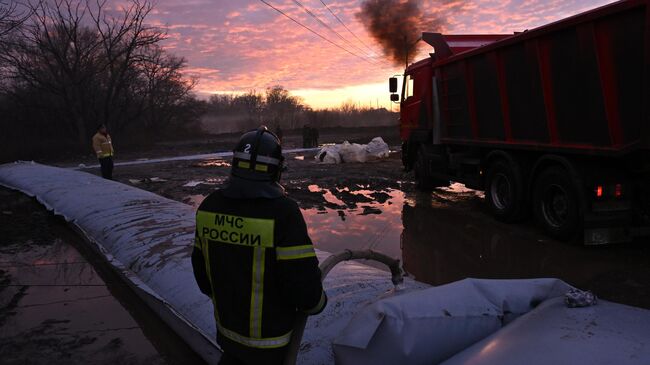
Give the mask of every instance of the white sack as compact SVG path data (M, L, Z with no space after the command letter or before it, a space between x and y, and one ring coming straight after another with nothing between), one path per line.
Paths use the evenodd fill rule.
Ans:
M371 141L366 147L366 151L369 159L379 159L388 157L390 152L389 147L384 141L381 137L374 137Z
M339 148L336 146L325 146L316 154L315 159L321 162L329 164L337 164L341 163L341 157L339 153Z
M576 364L605 365L646 365L650 363L650 311L601 300L594 306L579 308L568 308L561 297L548 300L530 312L514 321L499 331L461 352L447 361L442 365L490 365L494 364L505 365L572 365Z
M346 140L344 143L340 145L339 152L342 162L348 163L349 162L367 162L367 156L366 145L363 145L355 143L351 144Z
M323 147L315 156L315 160L325 163L331 163L364 162L389 157L389 146L385 143L381 137L374 137L369 144L358 144L356 143L350 144L347 140L341 144Z
M359 312L335 340L333 345L337 364L407 364L411 365L439 363L467 347L497 331L510 319L529 311L544 300L562 295L571 287L559 279L496 280L467 279L449 284L378 301Z

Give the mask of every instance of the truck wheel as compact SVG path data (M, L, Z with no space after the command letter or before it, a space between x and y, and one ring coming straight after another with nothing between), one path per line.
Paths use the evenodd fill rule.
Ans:
M550 236L557 239L565 241L570 239L576 234L580 220L580 213L577 189L570 176L565 169L557 167L551 167L540 174L535 183L533 194L534 213L537 224Z
M408 172L409 171L413 168L413 165L411 157L409 151L409 145L408 141L403 141L402 144L401 149L402 153L401 157L404 168L404 170Z
M504 160L499 160L492 164L488 169L486 179L486 186L485 190L486 200L493 214L498 220L506 222L512 222L523 219L523 213L525 205L523 180L518 167L511 164Z
M418 151L417 157L413 168L416 185L417 189L423 191L431 191L434 187L430 178L428 170L426 164L426 157L422 151Z
M427 164L429 163L427 155L426 146L420 146L417 152L414 167L413 167L416 184L417 189L423 191L431 191L434 187L449 186L449 181L440 180L432 177Z

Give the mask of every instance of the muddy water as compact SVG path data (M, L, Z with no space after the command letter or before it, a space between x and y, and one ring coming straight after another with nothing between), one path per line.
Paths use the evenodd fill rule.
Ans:
M468 277L489 278L513 278L558 277L577 287L591 290L605 299L650 308L650 245L646 242L638 242L622 245L613 245L602 247L586 247L576 243L558 242L547 238L530 224L508 225L497 222L486 213L480 200L472 199L452 205L442 204L424 193L414 198L415 204L405 204L402 211L403 229L401 240L404 267L421 280L434 284L442 284Z
M338 252L345 249L372 249L402 259L405 270L419 281L439 285L469 277L480 278L513 278L558 277L575 286L593 291L602 298L627 304L650 308L650 241L600 247L587 247L574 243L557 242L546 237L530 222L516 225L503 224L490 217L483 202L483 194L458 184L429 193L417 193L407 182L399 189L370 190L368 186L358 185L343 187L330 185L326 188L306 183L307 187L294 197L304 206L303 212L314 246L327 252ZM197 195L186 198L187 202L197 206L204 196Z
M302 210L307 224L310 236L316 247L322 250L335 253L347 249L354 249L358 250L369 249L382 252L394 257L401 257L401 251L399 243L402 230L401 220L402 208L405 203L405 195L402 191L389 189L379 192L360 189L350 194L366 197L369 202L359 203L353 208L348 208L346 203L329 190L319 188L315 185L310 185L310 191L321 192L328 203L339 206L339 209L326 208ZM383 203L379 203L369 194L380 193L385 194Z
M158 320L100 259L83 250L85 244L63 223L32 200L18 193L0 188L0 280L0 364L38 364L55 363L78 364L177 364L201 361L174 333Z

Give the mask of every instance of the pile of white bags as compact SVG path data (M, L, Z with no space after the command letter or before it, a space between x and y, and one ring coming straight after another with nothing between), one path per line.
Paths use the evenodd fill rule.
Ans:
M332 163L336 164L346 162L365 162L385 158L389 156L389 147L383 140L381 137L374 137L369 144L360 144L354 143L350 144L347 140L343 143L324 147L316 154L315 159L318 161L325 163Z

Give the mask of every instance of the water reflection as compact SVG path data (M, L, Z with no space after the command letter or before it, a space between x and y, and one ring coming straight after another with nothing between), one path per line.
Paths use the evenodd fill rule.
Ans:
M581 288L591 290L603 298L623 303L650 308L650 248L647 243L593 247L587 247L549 240L530 224L507 225L496 221L485 212L481 194L460 185L453 185L447 189L438 189L431 194L409 193L391 189L377 191L361 185L324 189L316 185L308 185L308 194L322 194L326 203L315 208L303 209L309 232L316 248L333 253L348 249L373 249L394 257L401 257L405 270L419 281L439 285L469 277L482 278L514 278L557 277ZM196 195L187 197L186 202L198 207L204 196ZM367 263L383 269L381 264ZM309 199L302 194L298 199Z
M401 221L402 209L405 199L405 194L398 190L387 190L381 193L387 197L380 203L373 199L371 203L359 203L356 208L348 209L334 209L328 208L303 210L309 233L316 247L322 250L330 252L337 252L347 249L372 249L396 257L401 257L401 251L399 246L400 236L402 229ZM344 208L347 204L340 199L335 197L333 193L328 190L325 197L328 202L336 202ZM379 192L363 190L350 193L362 196Z
M194 195L190 195L183 198L183 203L190 205L196 210L200 205L205 198L207 196L200 194L196 194Z
M0 293L0 301L3 305L3 310L0 314L0 355L4 363L29 363L28 359L33 360L36 354L55 363L87 363L89 359L96 363L162 363L156 350L129 313L120 303L94 268L69 242L52 237L37 244L29 240L21 241L21 237L10 231L9 243L2 244L0 252L0 279L3 283ZM120 283L108 283L114 287ZM120 300L132 300L122 296Z
M556 277L578 287L591 290L605 299L638 306L650 307L650 250L645 243L591 247L550 240L529 224L509 225L495 221L485 212L475 209L483 207L479 201L443 206L433 203L435 195L418 195L414 204L404 204L402 215L404 229L401 237L402 255L405 269L419 280L436 285L443 284L469 277L482 278L517 278Z
M372 191L363 186L358 189L347 189L348 193L373 198L371 203L359 203L355 209L337 209L327 208L303 210L310 234L316 247L329 252L338 252L345 249L373 249L402 259L405 270L419 281L439 285L469 277L502 279L515 278L556 277L578 287L591 290L605 299L638 306L650 307L650 249L646 243L590 247L551 240L539 232L531 223L512 225L496 222L485 210L481 194L461 186L453 186L448 189L438 189L431 194L413 193L406 194L399 190ZM341 194L346 188L330 192L350 204ZM370 210L378 214L362 214Z
M193 166L198 167L230 167L231 165L229 161L221 159L210 159L206 160L203 160L199 162L194 163Z

